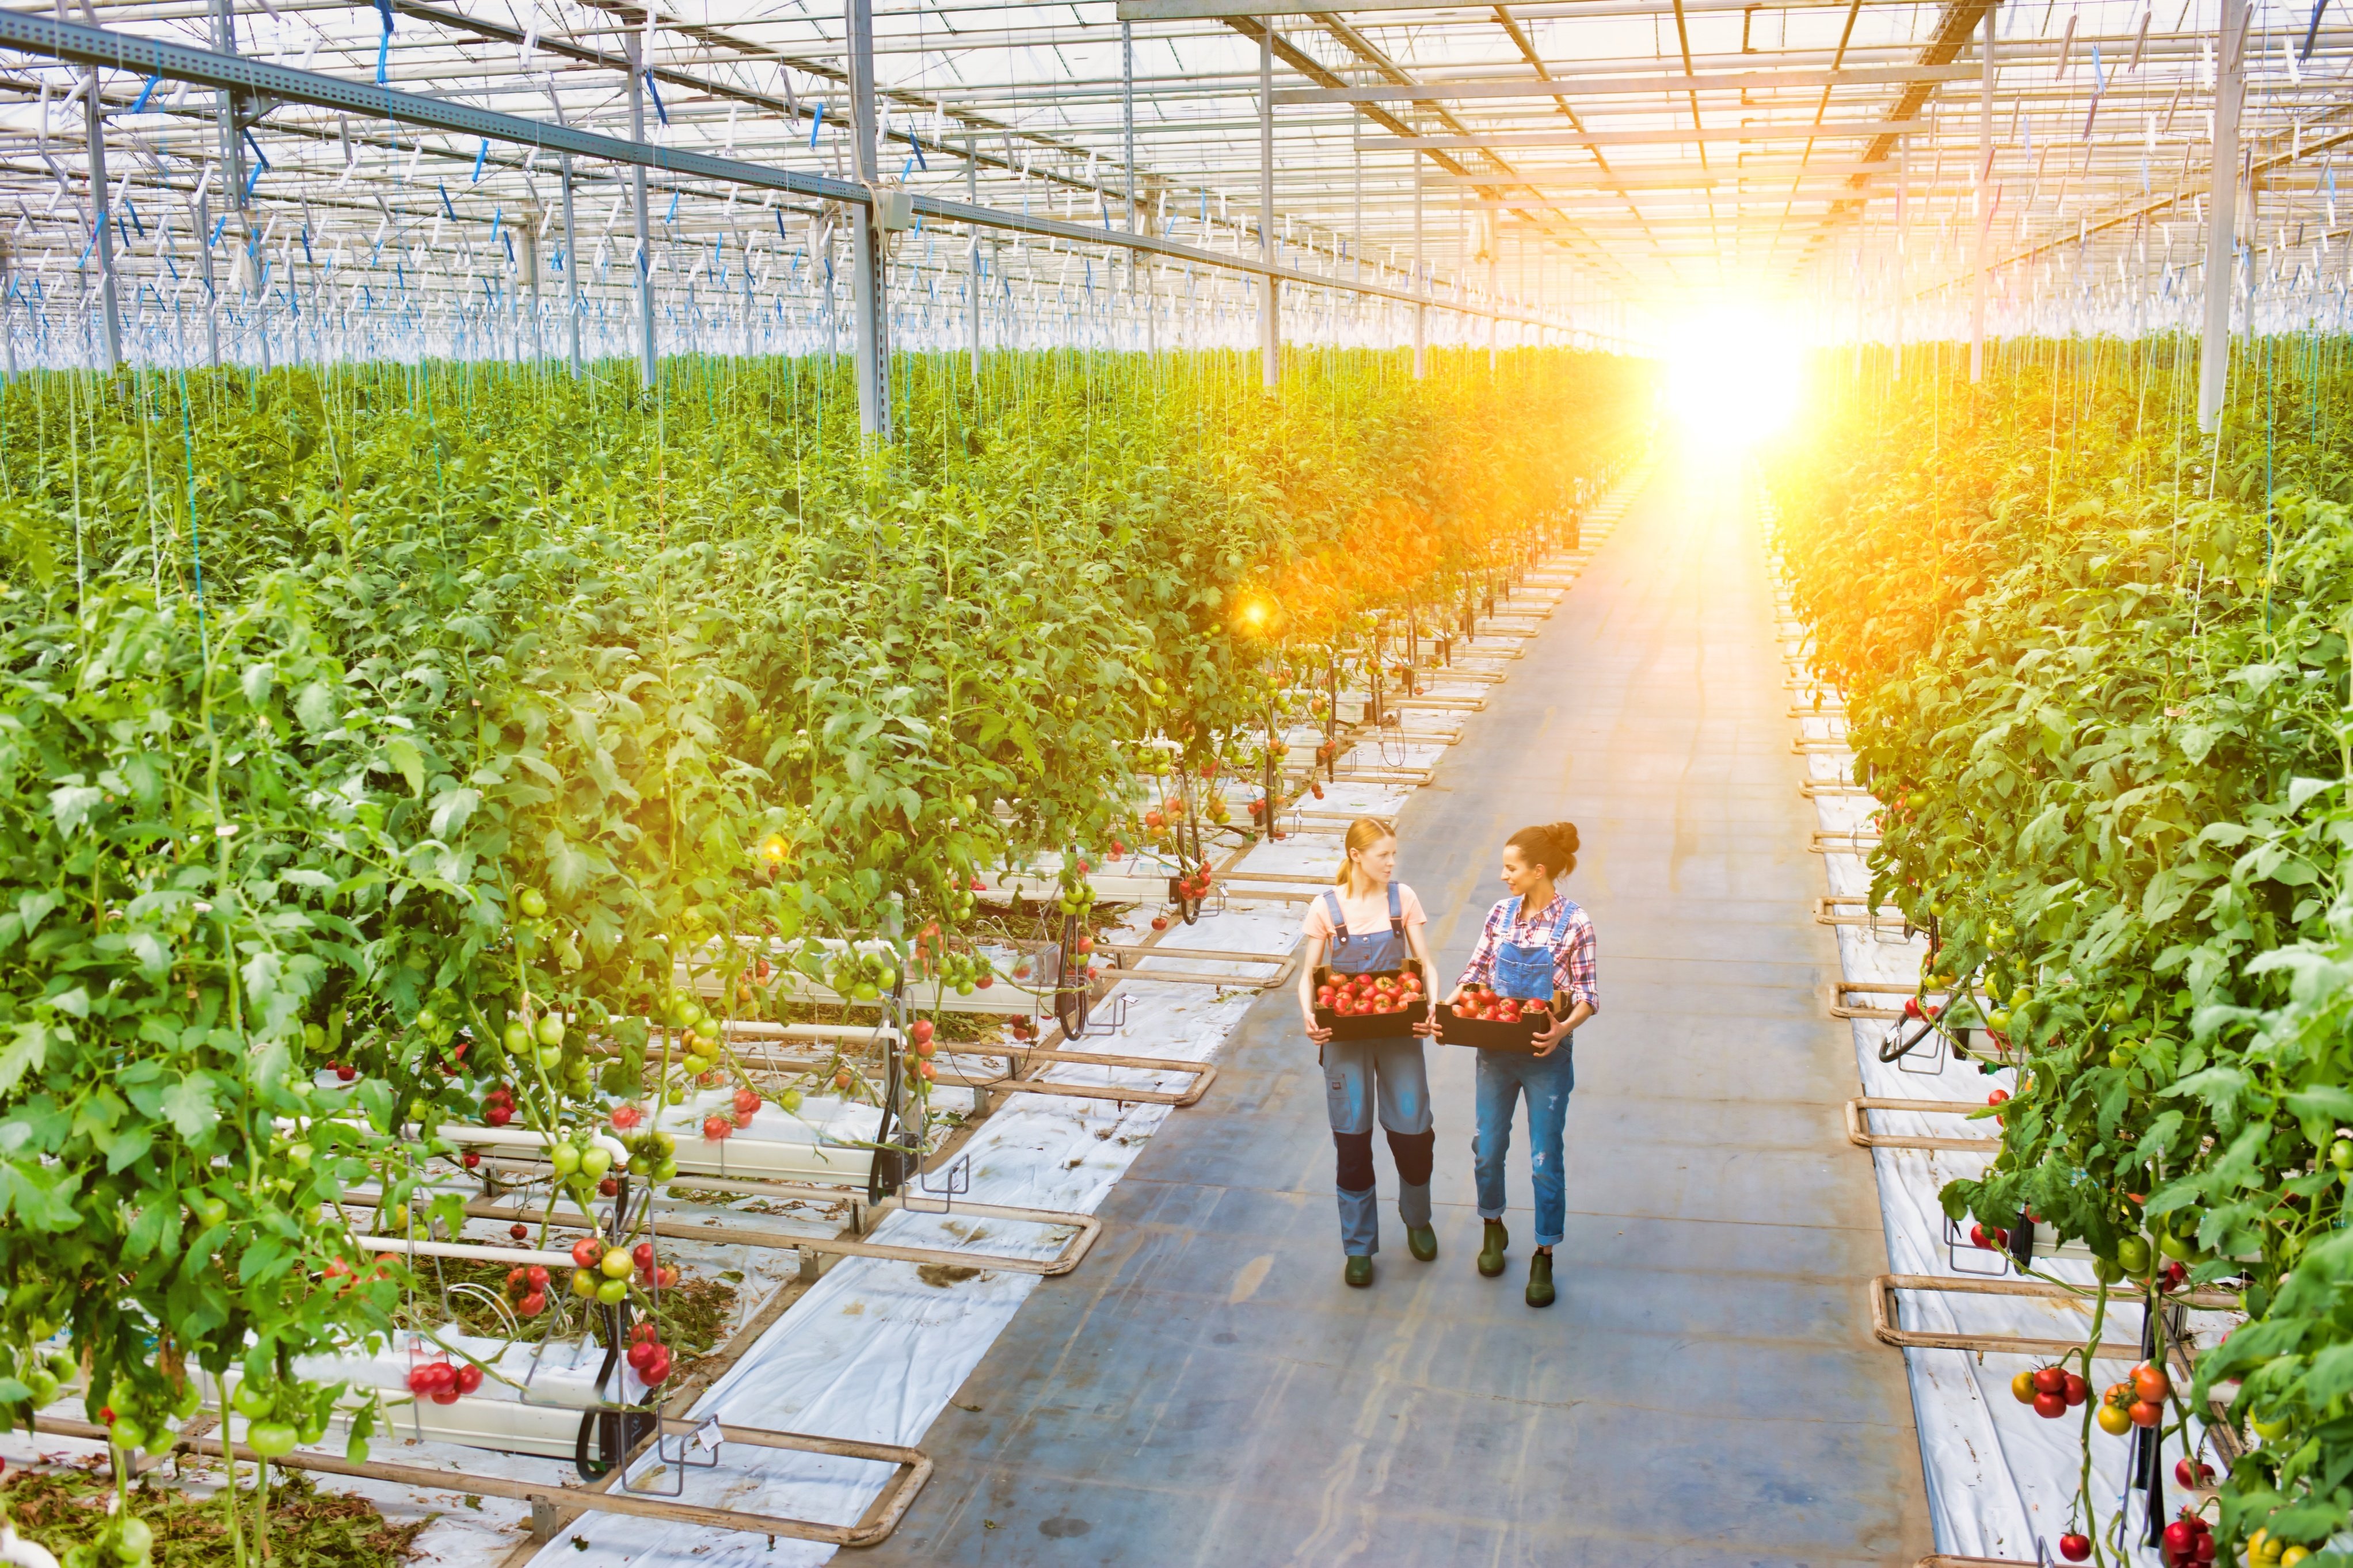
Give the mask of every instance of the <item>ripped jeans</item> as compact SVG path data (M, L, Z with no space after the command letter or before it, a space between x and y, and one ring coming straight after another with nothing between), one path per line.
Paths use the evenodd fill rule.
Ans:
M1557 1245L1565 1229L1564 1130L1567 1105L1574 1084L1573 1047L1566 1042L1544 1059L1514 1052L1478 1051L1474 1157L1478 1212L1482 1219L1502 1219L1505 1213L1505 1164L1516 1100L1524 1089L1528 1102L1536 1246Z

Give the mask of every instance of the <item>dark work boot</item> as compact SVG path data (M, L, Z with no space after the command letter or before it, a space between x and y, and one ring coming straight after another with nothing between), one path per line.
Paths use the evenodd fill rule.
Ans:
M1525 1298L1527 1305L1533 1308L1547 1308L1556 1300L1552 1276L1553 1257L1548 1251L1538 1251L1532 1256L1529 1277Z
M1503 1274L1505 1265L1504 1253L1508 1244L1508 1235L1504 1223L1498 1218L1484 1221L1484 1233L1482 1249L1478 1257L1477 1267L1481 1275L1491 1278Z
M1346 1258L1344 1278L1347 1285L1357 1288L1367 1288L1373 1283L1374 1276L1373 1259L1368 1256L1352 1255Z

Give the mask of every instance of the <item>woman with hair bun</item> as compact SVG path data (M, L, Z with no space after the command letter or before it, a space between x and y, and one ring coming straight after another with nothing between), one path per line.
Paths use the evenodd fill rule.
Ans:
M1453 1004L1473 984L1489 986L1503 995L1547 1005L1554 1023L1535 1037L1533 1055L1492 1048L1478 1052L1474 1156L1478 1207L1485 1230L1477 1267L1482 1276L1497 1277L1505 1268L1505 1164L1516 1100L1525 1092L1528 1104L1536 1239L1525 1299L1531 1308L1553 1304L1552 1248L1563 1237L1566 1205L1563 1156L1566 1110L1574 1083L1572 1033L1598 1011L1596 942L1591 920L1556 885L1575 868L1579 840L1576 826L1565 822L1521 829L1507 841L1502 855L1502 879L1512 895L1492 908L1478 944L1447 1004Z
M1303 926L1307 950L1302 965L1300 997L1307 1035L1318 1045L1337 1161L1335 1183L1348 1286L1370 1286L1378 1230L1372 1138L1376 1111L1398 1167L1400 1184L1398 1206L1411 1256L1427 1263L1438 1256L1429 1187L1434 1155L1434 1133L1421 1038L1432 1026L1427 1022L1408 1026L1400 1010L1394 1034L1340 1041L1316 1021L1318 966L1338 974L1390 974L1402 969L1409 955L1419 964L1419 985L1428 986L1433 967L1424 942L1425 913L1413 889L1393 879L1398 843L1388 823L1366 816L1350 825L1336 885L1309 904Z

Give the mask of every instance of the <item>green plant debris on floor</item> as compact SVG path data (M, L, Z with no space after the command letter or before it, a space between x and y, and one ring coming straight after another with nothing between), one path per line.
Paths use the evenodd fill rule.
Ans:
M305 1477L272 1471L269 1530L269 1561L294 1568L394 1568L415 1558L417 1540L436 1516L395 1525L364 1499L320 1489ZM63 1558L70 1549L94 1541L104 1529L115 1484L106 1468L64 1465L13 1471L0 1486L0 1498L20 1534ZM212 1568L235 1561L220 1500L155 1482L152 1476L129 1489L128 1508L153 1531L153 1563L159 1568ZM251 1516L248 1500L244 1521L249 1531Z

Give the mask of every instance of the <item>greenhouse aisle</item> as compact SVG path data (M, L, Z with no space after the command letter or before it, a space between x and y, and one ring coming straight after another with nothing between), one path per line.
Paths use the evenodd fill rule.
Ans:
M1461 963L1493 899L1500 842L1519 826L1567 816L1580 823L1587 850L1571 887L1599 930L1603 1011L1579 1037L1559 1303L1537 1312L1520 1300L1532 1234L1524 1127L1512 1153L1512 1266L1501 1280L1480 1279L1470 1159L1472 1068L1468 1052L1432 1047L1441 1259L1422 1266L1406 1253L1383 1149L1384 1245L1373 1289L1342 1284L1322 1088L1289 991L1264 998L1224 1055L1224 1074L1204 1105L1169 1120L1104 1206L1105 1237L1085 1268L1039 1288L923 1441L939 1470L897 1534L864 1563L1152 1563L1905 1564L1932 1549L1903 1358L1871 1340L1864 1285L1887 1258L1871 1161L1842 1140L1840 1105L1858 1089L1848 1032L1823 1011L1837 953L1810 910L1820 887L1759 542L1737 484L1671 458L1402 823L1401 874L1422 893L1447 976Z

